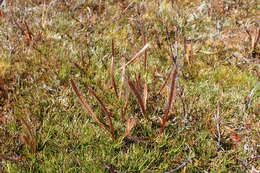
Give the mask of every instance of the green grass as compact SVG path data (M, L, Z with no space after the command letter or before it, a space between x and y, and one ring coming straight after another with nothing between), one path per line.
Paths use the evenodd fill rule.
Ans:
M241 1L206 1L201 0L185 1L156 0L102 1L87 0L73 1L62 1L46 0L45 4L41 1L13 1L0 9L2 14L0 20L0 172L112 172L113 169L122 172L165 172L169 171L186 172L250 172L252 168L260 169L259 154L259 113L259 96L259 57L253 57L253 50L259 55L259 45L256 40L258 31L256 1L249 0ZM111 126L106 129L101 128L79 102L79 98L72 89L71 80L75 81L75 85L102 124L108 124L108 116L88 88L92 88L107 110L113 114L112 120L115 131L114 140L110 133ZM135 62L127 66L125 77L132 80L142 100L145 96L145 83L148 87L147 107L143 116L137 96L127 84L127 79L122 83L122 67L124 57L127 63L147 42L151 46L137 58ZM172 57L177 57L176 63L178 67L177 78L172 77L160 93L158 93L174 66ZM159 123L167 111L169 92L173 91L173 103L169 110L169 116L165 126ZM111 79L111 63L113 51L115 57L113 74L118 92L120 96L116 96ZM130 130L130 134L126 135L126 123L135 118L136 122ZM147 58L147 67L143 66L145 57ZM171 85L171 81L175 79L176 83ZM142 86L138 89L138 82ZM111 47L114 40L114 49ZM188 44L192 44L191 50Z

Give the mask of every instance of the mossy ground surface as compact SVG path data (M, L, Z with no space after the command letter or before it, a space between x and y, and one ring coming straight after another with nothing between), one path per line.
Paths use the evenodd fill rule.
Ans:
M259 45L257 39L259 33L258 6L256 0L174 0L110 0L106 1L86 0L32 0L28 1L8 0L0 9L0 172L126 172L249 172L255 169L260 169L260 140L260 120ZM114 115L112 121L116 131L114 140L108 131L99 127L81 105L77 96L73 91L71 83L72 78L96 116L104 123L108 121L97 100L86 89L92 88L105 105L108 111ZM136 98L126 83L122 81L122 68L124 61L128 62L147 42L150 46L131 64L126 67L126 77L141 85L139 94L145 90L143 86L147 85L147 108L144 116ZM176 79L176 93L165 132L160 136L160 119L165 113L170 87L169 81L163 90L159 92L171 71L173 58L178 67L178 75ZM127 122L131 119L138 122L131 130L131 135L138 138L132 140L124 136ZM111 68L112 54L114 54L114 77L119 96L115 94L112 81ZM147 67L143 66L145 57L147 58ZM153 140L140 140L149 138Z

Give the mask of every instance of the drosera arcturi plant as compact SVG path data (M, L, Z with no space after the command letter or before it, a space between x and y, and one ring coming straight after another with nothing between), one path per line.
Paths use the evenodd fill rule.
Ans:
M168 97L167 106L166 108L163 116L160 123L161 125L160 134L162 135L164 132L165 127L167 127L168 120L169 118L169 114L171 110L172 106L176 100L177 84L177 77L178 71L177 67L172 66L176 69L172 70L171 78L170 89Z
M115 132L113 124L112 119L113 116L111 112L109 112L103 102L97 95L93 89L89 88L88 89L89 93L94 96L96 100L97 100L101 107L102 112L108 117L108 122L111 135L114 140L115 138Z
M80 102L85 109L88 113L98 125L101 128L106 130L110 133L113 140L114 140L121 136L116 136L117 131L114 127L113 123L113 119L115 117L112 113L108 111L103 101L99 98L94 90L88 87L88 91L98 102L104 115L108 118L108 123L103 123L103 120L99 120L89 104L84 101L84 97L77 88L75 83L73 79L71 79L71 85L73 90L76 94ZM151 120L147 114L148 84L142 80L139 73L134 80L130 80L128 76L122 76L122 85L127 85L124 87L128 88L135 97L137 102L140 107L141 113L146 120ZM160 120L160 124L161 128L160 127L158 138L162 137L164 133L164 129L168 126L168 122L172 107L176 98L176 92L177 92L176 88L178 71L177 67L173 63L171 72L169 76L166 80L161 89L163 89L169 79L170 81L170 87L168 96L167 105L164 113ZM131 140L138 141L147 141L157 139L155 138L139 137L135 137L131 135L131 131L136 125L138 120L137 117L133 118L125 119L124 114L126 109L128 105L129 95L127 94L125 100L124 98L125 103L122 109L121 118L122 122L126 121L125 128L125 132L123 138L127 137ZM118 97L118 94L114 77L114 60L115 54L114 41L112 41L112 58L110 71L110 75L112 83L112 87ZM141 54L145 53L145 59L147 58L147 54L146 49L151 45L148 42L143 48L134 55L132 59L127 62L127 63L122 65L121 70L125 71L126 66L132 64ZM144 68L146 68L146 63L144 63ZM126 75L123 72L122 75Z
M114 73L115 64L114 60L115 62L115 44L113 39L112 42L112 47L111 45L112 49L112 53L111 62L110 70L111 80L112 86L114 90L117 97L119 96L118 94L118 90L116 85Z
M107 110L101 99L96 95L95 91L89 88L89 91L91 95L93 95L100 104L102 110L108 118L109 120L109 128L107 128L108 126L107 124L101 123L89 105L85 102L83 97L81 93L78 90L74 81L72 80L71 79L71 83L73 90L79 98L82 105L101 128L104 128L110 131L112 138L115 139L115 131L113 125L111 113ZM142 114L147 118L145 112L147 99L148 95L147 86L145 83L144 92L144 97L141 97L141 96L138 90L140 90L140 83L138 88L135 87L132 81L128 80L128 85L129 87L136 97L139 105L140 105ZM112 40L112 57L110 69L110 75L112 83L112 86L115 92L116 96L118 96L117 88L116 85L114 77L114 61L115 55L114 40ZM126 66L131 64L143 53L144 53L149 46L149 44L146 44L143 48L134 55L132 59L122 66L122 70L125 71ZM125 83L125 73L122 73L122 85L126 84ZM127 106L128 99L126 99L126 104L123 109L123 113L124 111L125 108L126 110ZM128 134L125 136L129 136L130 134L129 132L125 133ZM130 124L128 123L125 125L127 126ZM128 127L125 129L129 129Z
M23 143L27 146L28 150L32 153L36 153L37 151L37 142L35 129L32 127L33 126L26 121L28 120L25 120L22 116L20 119L22 124L24 125L25 130L24 134L20 137L22 143Z
M107 116L109 121L109 125L106 125L108 124L102 122L98 119L96 115L89 104L84 101L84 97L83 96L78 90L74 81L72 80L71 79L71 83L73 91L75 92L79 99L81 104L82 104L85 109L99 126L101 128L106 130L110 133L113 140L115 140L116 139L114 125L113 127L112 117L113 117L111 113L109 112L108 111L101 99L96 95L95 91L89 88L89 93L91 93L99 103L103 112ZM135 124L134 121L129 121L126 125L126 129L125 136L129 136L131 130Z
M80 102L83 106L84 108L93 119L99 126L100 128L107 129L106 124L102 123L97 117L96 115L88 103L85 102L84 99L83 95L80 93L76 86L75 82L72 80L71 79L71 83L73 91L75 92L78 97Z
M128 85L132 92L134 96L135 96L138 103L141 109L141 112L143 116L144 116L147 120L148 118L146 114L145 98L144 100L145 97L142 97L140 93L141 90L140 85L134 83L134 81L128 80ZM136 83L138 83L137 81Z
M257 62L257 58L259 58L260 53L258 52L257 51L257 46L259 42L260 38L260 28L258 27L254 32L253 30L250 34L250 32L247 28L246 31L247 35L248 34L249 39L251 43L251 51L250 49L251 55L250 54L251 58L256 59Z
M22 117L20 118L19 118L22 125L24 126L25 132L22 133L20 137L20 142L26 146L29 151L30 152L34 154L37 152L37 144L36 135L34 130L32 126ZM1 154L0 152L0 163L3 161L9 161L15 163L19 163L17 162L23 161L27 159L28 159L28 157L23 155L15 155L9 156L11 155ZM0 118L0 123L2 123L5 119L1 117ZM0 172L2 171L0 166ZM0 165L1 167L1 163Z

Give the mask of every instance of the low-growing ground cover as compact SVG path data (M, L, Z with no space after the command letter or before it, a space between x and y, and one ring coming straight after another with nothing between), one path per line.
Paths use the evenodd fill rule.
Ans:
M84 0L33 0L27 1L10 0L2 2L0 9L0 171L5 172L255 172L260 169L259 153L260 125L259 116L260 112L259 53L259 26L257 1L251 0L181 0L110 0L106 1Z

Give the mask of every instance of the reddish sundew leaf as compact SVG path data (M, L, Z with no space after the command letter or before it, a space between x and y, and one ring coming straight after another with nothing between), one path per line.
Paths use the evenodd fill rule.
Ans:
M25 135L21 136L21 141L28 146L28 149L33 153L35 153L37 149L36 138L35 134L33 133L33 129L31 125L23 118L20 118L20 119L22 123L25 127L27 131Z
M0 17L5 17L5 15L3 11L1 9L0 11Z
M147 106L148 92L148 87L146 82L144 85L143 95L144 109L147 110Z
M128 80L128 83L129 87L131 90L134 96L135 96L138 103L141 109L141 111L144 117L148 118L145 113L146 112L142 96L141 95L133 82L133 81Z
M20 137L20 139L21 143L22 143L28 147L28 148L31 152L35 152L36 150L32 142L31 141L30 137L26 135L24 135Z
M89 93L94 96L99 103L101 107L102 110L108 118L109 122L110 133L111 133L113 139L115 139L115 132L112 120L112 116L110 115L112 115L107 109L105 105L102 100L98 97L94 90L93 90L90 88L88 88Z
M231 140L236 144L240 142L241 141L241 137L237 134L238 133L232 132L230 135Z
M227 126L225 126L225 129L229 134L230 139L234 142L233 143L237 144L238 143L241 141L241 136L235 132L234 131L233 129Z
M158 94L162 92L162 91L165 87L170 79L172 72L172 70L167 76L166 80L165 81L159 90Z
M120 100L123 94L124 89L123 89L125 85L126 73L126 65L125 67L126 62L125 57L122 57L122 65L121 80L120 95Z
M112 165L108 163L104 162L102 162L102 165L108 169L109 173L120 173L120 171L116 170L116 168Z
M191 41L185 39L184 42L185 56L186 62L187 60L188 65L191 65L191 61L193 58L193 46L191 42Z
M145 138L144 136L144 138L133 136L127 136L126 138L132 141L137 142L146 142L155 140L155 138L151 138L147 137Z
M143 25L143 30L142 34L144 46L145 45L147 44L147 38L146 38L144 26ZM147 69L147 50L145 50L144 53L144 68Z
M72 88L76 95L78 96L79 100L83 107L93 119L101 128L106 129L107 129L105 125L104 123L103 125L102 121L101 123L94 112L90 106L90 105L85 102L84 99L83 95L79 92L74 81L72 79L71 82Z
M3 123L7 121L7 118L4 116L0 115L0 122L4 122Z
M29 28L29 27L26 21L24 21L25 26L26 30L26 32L24 32L25 36L25 37L29 44L33 39L33 35L30 29Z
M128 92L125 97L125 101L124 106L122 109L121 114L121 119L124 121L126 121L125 115L129 104L129 98L130 94Z
M125 66L129 66L128 65L133 63L143 52L145 52L146 49L150 47L150 45L148 42L141 50L134 55L132 59L125 64Z
M138 119L136 118L132 118L128 119L126 123L125 136L131 136L131 131L136 125L138 121Z
M116 84L114 74L114 67L115 55L114 40L112 40L112 57L111 61L110 72L112 84L112 86L114 90L117 97L118 97L118 93Z
M0 154L0 162L2 160L17 161L21 161L26 159L28 157L22 156L13 156L9 157L11 156L5 156L7 155Z
M164 130L164 129L167 125L167 122L169 117L169 113L171 108L176 95L176 83L177 73L178 71L176 67L175 70L172 72L171 77L171 85L169 94L168 98L167 105L165 112L161 120L161 127L160 134L163 134Z

